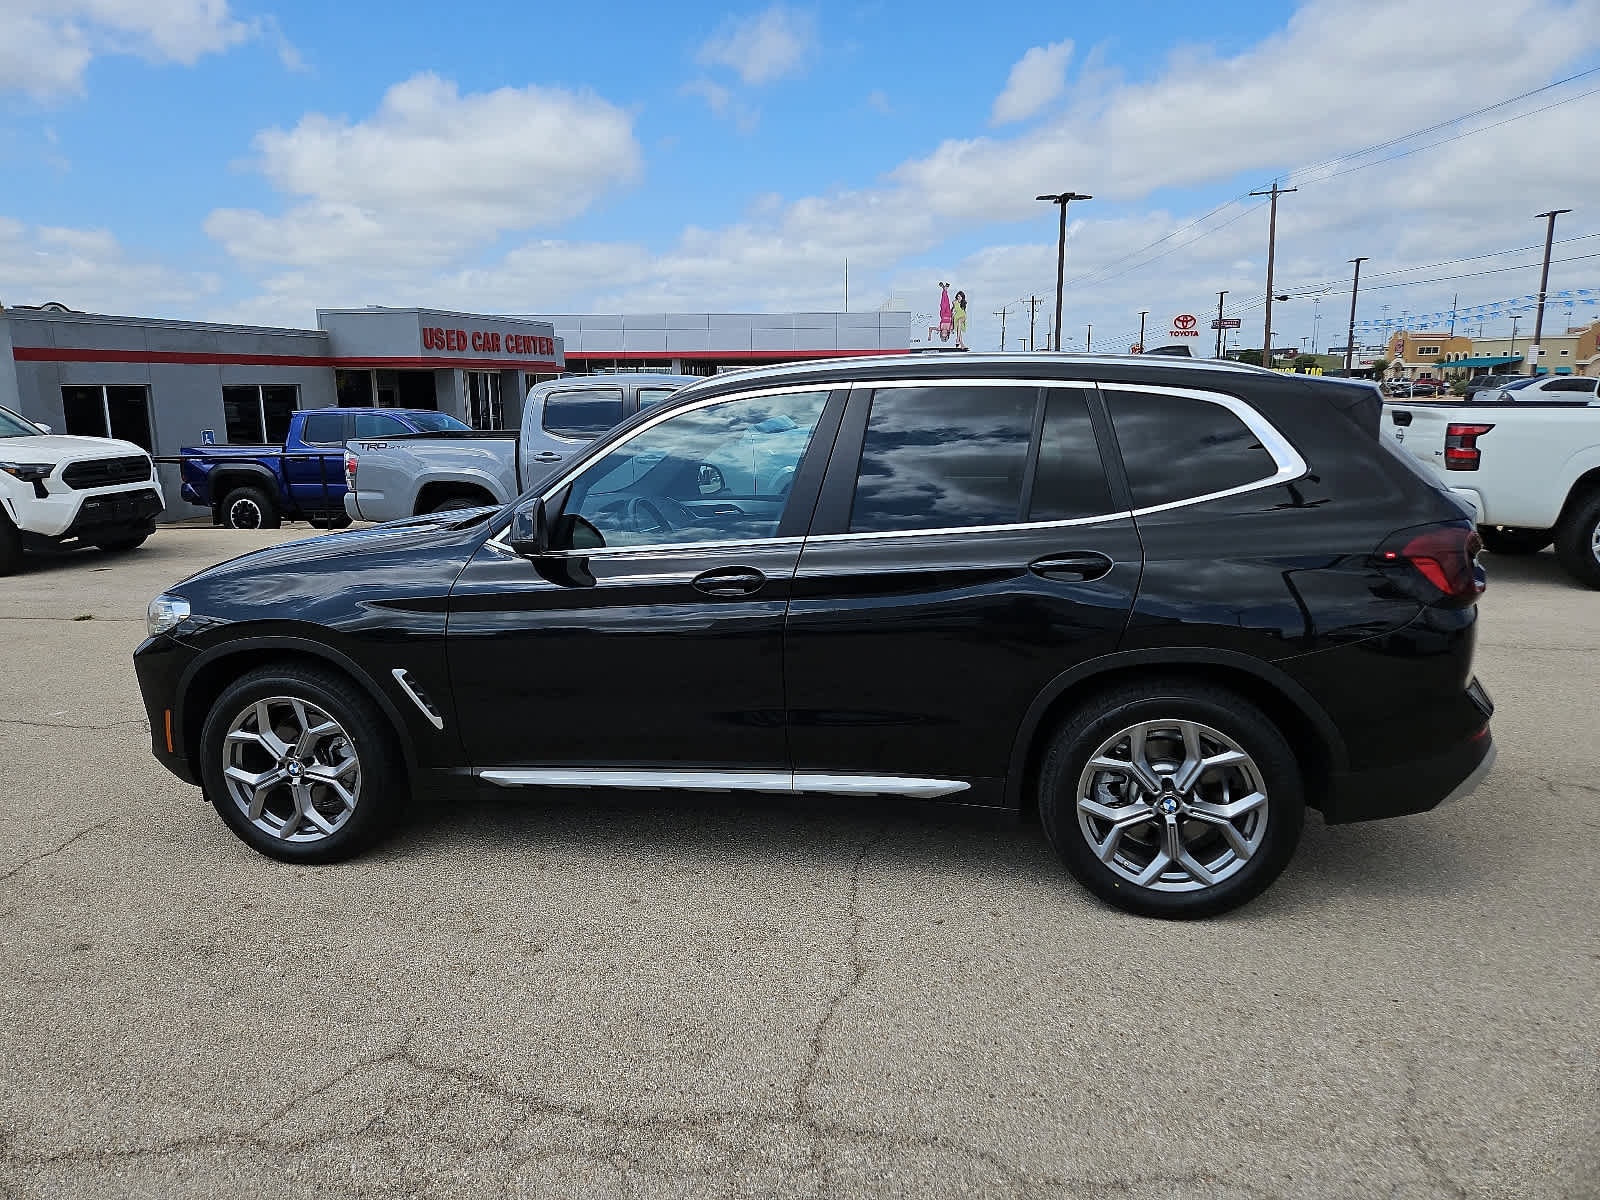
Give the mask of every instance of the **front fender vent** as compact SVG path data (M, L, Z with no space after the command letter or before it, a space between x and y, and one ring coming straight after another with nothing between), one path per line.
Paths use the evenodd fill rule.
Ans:
M436 729L443 730L444 721L441 713L423 690L414 681L407 670L403 668L395 668L392 674L399 686Z

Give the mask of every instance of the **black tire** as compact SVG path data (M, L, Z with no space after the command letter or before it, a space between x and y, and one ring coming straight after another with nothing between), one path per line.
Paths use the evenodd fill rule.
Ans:
M483 507L489 502L475 498L458 496L444 500L434 505L428 512L432 514Z
M20 533L4 512L0 510L0 576L6 576L14 573L21 568L23 554Z
M404 805L403 759L391 730L371 700L349 678L329 669L294 664L253 670L225 689L207 714L200 738L200 771L204 793L233 832L254 850L281 861L305 863L335 862L358 854L389 829ZM270 785L261 812L262 823L282 829L294 813L297 823L290 835L275 834L256 822L230 788L225 772L229 753L247 756L233 765L254 775L283 771L265 744L239 746L228 741L229 731L243 720L246 734L259 730L258 703L283 697L307 706L308 724L319 724L312 708L336 722L339 730L313 745L302 759L302 772L342 762L341 738L357 760L354 770L342 779L356 799L343 820L327 818L334 831L324 832L299 815L303 798L323 805L345 807L325 784L307 783L305 797L298 797L287 779ZM294 732L294 710L279 702L266 707L277 739Z
M1230 910L1257 896L1284 870L1298 842L1304 819L1303 782L1295 755L1280 731L1255 705L1225 688L1179 679L1131 683L1099 694L1067 717L1057 729L1043 762L1039 783L1040 823L1069 873L1103 900L1134 914L1167 918L1199 918ZM1191 721L1208 738L1217 734L1246 754L1267 800L1231 823L1251 852L1243 860L1212 823L1183 818L1179 800L1217 801L1220 776L1244 777L1245 767L1219 767L1202 774L1203 787L1187 794L1172 792L1174 818L1160 812L1168 793L1153 800L1124 780L1130 796L1115 795L1119 773L1102 771L1090 779L1092 796L1150 816L1113 840L1108 829L1101 843L1110 846L1116 867L1100 860L1083 825L1102 828L1091 816L1079 821L1078 786L1088 775L1090 761L1110 740L1144 722L1178 723ZM1168 823L1193 834L1182 848L1191 859L1217 852L1202 865L1217 869L1219 881L1205 886L1185 867L1188 881L1157 876L1148 887L1131 878L1140 865L1154 866ZM1157 735L1157 748L1180 744ZM1148 862L1139 862L1144 848L1150 851ZM1157 778L1175 779L1157 768ZM1195 890L1163 890L1190 885Z
M1550 530L1527 529L1504 527L1479 527L1478 531L1485 549L1496 555L1516 556L1537 554L1553 543L1555 533Z
M1562 566L1575 580L1587 587L1600 590L1600 492L1591 492L1575 503L1558 529L1555 540L1556 555Z
M281 515L274 500L263 489L253 486L244 486L233 489L225 496L220 507L223 527L239 529L278 529L281 525Z
M128 552L141 546L149 537L150 533L141 533L124 536L98 539L93 543L104 552L117 553Z

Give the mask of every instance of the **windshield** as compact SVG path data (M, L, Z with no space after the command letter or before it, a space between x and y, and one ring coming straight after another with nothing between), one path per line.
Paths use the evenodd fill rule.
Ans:
M38 436L42 435L43 431L17 414L8 409L0 407L0 437L15 437Z
M444 413L423 412L410 414L410 419L419 432L439 432L470 431L471 427L454 417Z

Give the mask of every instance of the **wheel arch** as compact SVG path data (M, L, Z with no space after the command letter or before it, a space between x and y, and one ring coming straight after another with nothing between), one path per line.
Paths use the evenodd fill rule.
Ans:
M269 498L277 503L278 479L269 469L257 465L229 464L214 469L207 477L213 504L220 505L227 493L241 486L257 486L266 489Z
M495 495L494 489L485 480L466 478L429 479L418 489L413 504L413 515L423 515L431 511L438 504L450 499L487 497L487 504L496 505L505 503Z
M1569 488L1555 527L1560 529L1572 517L1574 513L1589 497L1600 492L1600 465L1591 468L1578 476Z
M182 746L181 752L198 772L200 764L199 746L200 734L212 705L230 683L256 667L299 663L324 668L331 668L350 679L377 706L403 755L408 775L414 776L418 768L415 746L399 708L355 661L335 648L309 639L283 635L266 635L235 640L201 653L184 671L178 682L174 716L176 741Z
M1157 650L1121 652L1095 659L1057 675L1038 695L1025 713L1013 744L1006 779L1005 803L1008 808L1025 809L1038 778L1039 769L1052 734L1063 717L1099 692L1143 678L1192 678L1195 682L1230 687L1260 707L1285 735L1301 765L1307 805L1320 809L1330 775L1348 767L1348 753L1342 736L1329 716L1307 691L1271 664L1245 655L1206 649L1166 648Z

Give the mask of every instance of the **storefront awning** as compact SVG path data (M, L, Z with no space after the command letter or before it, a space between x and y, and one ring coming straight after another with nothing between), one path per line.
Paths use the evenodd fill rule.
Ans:
M1490 356L1472 357L1438 364L1449 369L1503 366L1510 363L1522 361L1522 355L1511 355L1509 356Z

